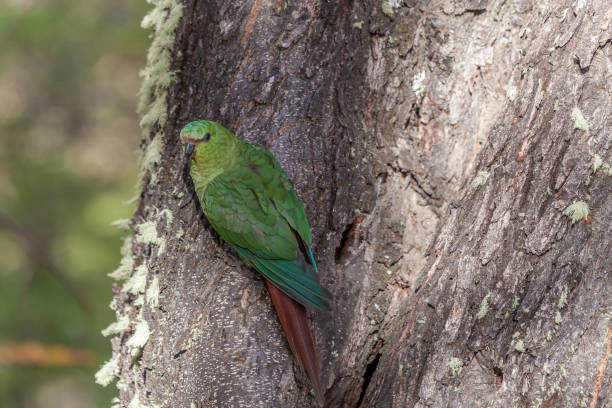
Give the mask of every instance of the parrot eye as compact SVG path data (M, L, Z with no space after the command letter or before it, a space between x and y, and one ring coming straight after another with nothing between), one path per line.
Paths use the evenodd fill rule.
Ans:
M211 135L209 133L205 133L203 136L202 141L206 143L210 140Z

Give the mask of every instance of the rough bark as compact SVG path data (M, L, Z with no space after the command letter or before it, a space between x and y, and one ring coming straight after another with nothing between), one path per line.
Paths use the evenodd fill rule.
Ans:
M208 225L192 192L178 140L178 131L188 121L203 118L219 121L245 139L269 147L292 179L309 215L323 283L334 295L332 313L311 315L330 407L400 407L604 407L612 404L609 357L612 338L611 228L612 72L612 12L606 0L533 3L519 0L471 1L262 2L199 2L185 0L174 36L165 39L172 75L143 90L150 106L162 100L162 112L145 114L144 185L119 277L129 278L122 288L116 287L114 305L119 318L113 345L121 402L135 406L187 407L192 406L304 407L314 405L307 379L294 362L261 279L243 265ZM161 36L174 2L158 3L157 38ZM589 215L574 223L565 209L577 202L589 204Z

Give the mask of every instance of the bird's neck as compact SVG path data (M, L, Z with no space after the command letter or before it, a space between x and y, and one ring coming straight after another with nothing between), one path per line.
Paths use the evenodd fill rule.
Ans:
M243 152L244 148L243 149L244 142L239 141L231 146L225 154L219 155L217 160L197 160L199 159L192 160L190 172L198 198L202 197L208 185L214 178L233 167L239 159Z

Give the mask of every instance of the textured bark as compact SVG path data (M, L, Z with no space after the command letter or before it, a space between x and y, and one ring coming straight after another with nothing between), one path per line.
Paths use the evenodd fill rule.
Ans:
M302 407L314 405L307 378L292 357L262 280L240 262L205 221L187 177L177 132L188 121L205 118L221 122L245 140L262 144L273 152L293 181L309 215L323 284L333 293L332 313L311 315L329 406L362 407L603 407L612 405L612 383L608 361L612 332L611 231L612 69L612 13L607 0L564 0L534 4L525 0L460 1L270 2L186 1L174 41L171 69L177 71L168 91L162 155L153 177L148 177L132 227L137 234L131 246L135 266L146 265L148 295L154 280L159 284L159 300L139 302L138 297L116 288L115 306L120 316L140 316L151 331L145 346L135 352L130 327L112 341L119 360L120 399L125 403L167 407ZM589 204L589 216L575 224L563 212L577 200ZM144 222L155 221L157 239L138 239Z

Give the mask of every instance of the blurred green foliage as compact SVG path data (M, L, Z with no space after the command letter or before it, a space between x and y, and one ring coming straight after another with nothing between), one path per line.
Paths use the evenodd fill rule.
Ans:
M105 389L93 383L93 375L101 363L111 357L110 343L99 332L116 318L109 308L112 280L105 275L118 266L122 232L109 224L116 219L130 217L135 208L122 203L135 194L136 152L139 141L138 119L135 113L139 83L138 71L144 66L149 34L140 28L140 21L148 8L146 1L100 0L5 0L0 6L0 343L35 341L46 345L60 344L76 349L89 349L95 354L95 363L79 367L53 367L0 365L0 407L108 407L117 390L113 385ZM91 307L89 313L83 306L83 302Z

